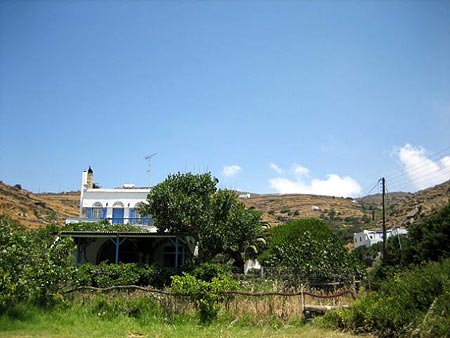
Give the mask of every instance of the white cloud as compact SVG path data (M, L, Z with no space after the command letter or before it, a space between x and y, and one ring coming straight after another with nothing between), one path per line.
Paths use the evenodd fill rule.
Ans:
M233 176L239 173L242 169L240 166L236 165L231 165L229 166L225 166L222 171L222 173L223 175L228 177Z
M309 169L298 164L294 163L292 170L294 174L294 175L299 176L307 176L309 173Z
M305 176L309 175L309 170L302 166L295 164L293 166L293 172L296 176L292 178L277 177L269 180L270 187L278 193L284 194L295 193L310 194L334 196L342 196L346 197L351 196L356 196L360 194L362 189L356 180L350 177L341 177L336 174L328 174L325 179L320 179L314 178L308 181L305 181Z
M437 161L432 160L428 157L424 148L422 147L414 147L409 144L407 144L395 151L403 166L404 171L412 183L415 188L421 190L441 183L449 179L450 179L450 156L446 156Z
M279 166L274 163L270 163L269 166L270 164L270 168L278 173L282 173L283 171Z

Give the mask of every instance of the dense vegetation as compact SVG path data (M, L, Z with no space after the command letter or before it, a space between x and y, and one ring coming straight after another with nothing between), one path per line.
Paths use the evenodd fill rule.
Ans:
M232 314L226 310L233 299L226 291L265 288L272 290L280 285L267 274L265 280L239 282L231 273L233 264L242 267L245 249L252 247L265 267L291 270L293 274L282 276L291 282L298 278L313 276L326 280L331 274L341 279L348 276L362 277L364 289L359 299L350 308L331 312L318 321L321 325L356 332L370 333L382 337L449 337L450 323L450 204L410 227L408 236L389 238L387 257L380 257L381 244L368 248L358 248L350 254L327 221L306 219L289 222L285 225L262 232L259 213L245 208L232 191L216 190L217 180L208 175L177 174L169 177L148 196L149 204L144 210L152 214L159 230L190 234L200 245L200 258L185 266L184 271L174 271L157 266L126 264L75 265L73 257L74 245L72 239L60 236L60 229L51 224L42 230L28 230L4 216L0 216L0 325L21 315L26 307L53 309L70 312L82 302L92 315L107 320L127 317L146 323L152 322L150 318L175 322L184 316L188 307L194 310L199 321L204 324L227 319L234 322ZM71 292L79 286L106 288L121 285L138 285L164 289L182 302L172 304L166 299L136 293L87 296ZM119 229L105 222L98 224L89 223L74 225L64 230L110 231ZM258 318L240 318L240 321L258 322ZM119 231L135 231L134 227L124 227ZM290 319L280 314L281 318L287 323ZM367 273L362 273L361 266L367 267ZM239 304L249 304L248 299ZM263 235L264 241L256 240Z
M335 235L327 224L322 221L315 219L303 219L289 222L285 225L270 230L268 248L259 257L264 266L271 267L281 267L292 268L298 276L308 276L313 275L325 278L331 275L337 275L341 277L354 276L360 273L358 266L352 259L344 247L341 239Z
M368 281L372 281L371 287L376 289L360 299L349 309L327 314L322 321L335 327L362 332L373 332L382 337L401 337L405 336L422 337L449 337L450 333L450 249L448 242L450 231L450 204L420 222L410 227L409 237L391 238L388 242L388 255L382 261L376 253L376 247L356 250L356 254L370 266L370 272Z
M234 260L234 264L242 270L244 262L242 255L244 248L254 242L261 229L260 219L261 213L252 209L246 209L242 203L238 200L235 192L227 190L217 190L216 186L219 181L209 173L196 175L190 173L180 174L170 176L152 189L147 198L149 203L143 206L142 213L152 215L156 226L160 232L182 233L191 235L198 244L200 262L210 261L219 254L224 255L228 258Z
M13 222L6 216L0 216L0 309L22 301L31 301L39 304L48 305L62 297L60 291L72 283L75 270L72 254L74 247L73 240L69 238L61 238L55 235L59 232L52 224L44 229L31 231L18 224Z

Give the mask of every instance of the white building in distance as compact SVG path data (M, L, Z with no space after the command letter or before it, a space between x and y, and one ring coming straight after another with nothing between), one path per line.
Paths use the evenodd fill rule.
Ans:
M383 230L365 230L362 232L354 233L354 248L362 246L369 247L376 243L383 241ZM408 233L406 229L402 228L392 229L386 230L386 237L388 238L392 236L405 235Z

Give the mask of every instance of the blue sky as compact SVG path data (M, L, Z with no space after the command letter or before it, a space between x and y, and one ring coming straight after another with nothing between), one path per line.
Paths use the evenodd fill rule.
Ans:
M172 173L188 171L198 173L209 171L220 180L220 187L260 193L311 193L351 196L366 194L382 175L394 190L414 191L450 179L450 1L76 1L0 1L0 180L37 192L78 190L82 172L91 164L97 182L104 187L115 187L127 182L142 186L159 183ZM145 156L155 153L149 178Z

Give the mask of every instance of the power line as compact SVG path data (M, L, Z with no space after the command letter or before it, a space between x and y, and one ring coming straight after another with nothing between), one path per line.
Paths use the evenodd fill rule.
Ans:
M426 171L422 171L413 175L407 174L400 178L395 180L392 180L390 186L393 187L402 187L406 186L410 183L424 182L428 179L434 180L437 182L434 184L439 184L436 180L436 176L441 176L443 179L442 183L446 180L450 179L450 167L442 167L437 170L432 172ZM447 176L448 173L448 178Z
M425 167L436 161L440 161L441 160L446 156L450 155L450 147L448 147L430 156L428 156L424 159L409 167L409 171L412 172L417 170L423 167ZM389 175L386 176L387 179L388 177L390 181L396 177L398 176L402 176L404 174L401 172L396 172L396 173ZM448 152L444 154L437 160L433 160L433 158L440 154L446 152L447 150ZM426 161L428 162L424 165L421 165L421 164Z
M375 191L375 188L379 187L380 180L378 180L376 184L366 193L362 196L366 196L370 195L370 192L371 194L374 189Z

